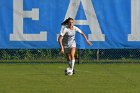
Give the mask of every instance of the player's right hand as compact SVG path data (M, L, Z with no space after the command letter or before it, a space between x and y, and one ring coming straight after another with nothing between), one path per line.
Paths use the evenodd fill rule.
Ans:
M62 48L60 52L62 54L64 54L64 49Z

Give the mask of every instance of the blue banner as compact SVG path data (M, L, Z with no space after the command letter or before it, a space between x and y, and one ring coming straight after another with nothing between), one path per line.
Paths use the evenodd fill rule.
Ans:
M77 47L81 49L116 49L129 48L133 49L140 48L140 31L139 33L140 25L139 19L140 14L140 10L139 6L140 0L0 0L0 48L3 49L49 49L60 48L57 40L59 33L61 30L61 24L66 18L71 17L75 19L75 25L81 29L85 33L88 38L93 44L92 46L88 46L85 41L83 37L77 33L76 36Z

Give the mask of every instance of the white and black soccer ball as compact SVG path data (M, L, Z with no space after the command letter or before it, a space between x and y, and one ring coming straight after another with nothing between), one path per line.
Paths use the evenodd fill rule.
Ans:
M65 75L73 75L73 72L71 68L66 68L65 71Z

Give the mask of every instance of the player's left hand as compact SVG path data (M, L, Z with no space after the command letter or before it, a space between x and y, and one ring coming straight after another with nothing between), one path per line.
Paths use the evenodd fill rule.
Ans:
M88 45L92 46L92 43L88 40L86 41Z

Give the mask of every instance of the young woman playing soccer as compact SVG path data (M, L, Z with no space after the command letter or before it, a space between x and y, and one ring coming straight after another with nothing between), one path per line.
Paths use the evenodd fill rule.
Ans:
M64 51L65 52L67 56L67 60L69 61L69 65L71 69L73 72L73 74L75 74L73 70L74 70L75 59L74 54L75 56L76 47L75 36L76 32L79 32L85 39L88 45L92 45L91 42L90 43L86 36L78 27L74 26L74 20L73 18L69 18L65 20L62 24L63 27L64 25L64 27L61 31L58 39L60 46L62 55L63 53L64 55Z

